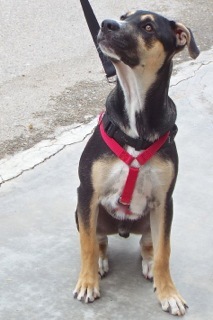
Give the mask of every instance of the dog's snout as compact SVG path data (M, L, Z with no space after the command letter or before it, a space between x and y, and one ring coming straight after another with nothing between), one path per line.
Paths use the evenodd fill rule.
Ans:
M108 19L106 20L105 20L102 22L101 27L102 31L116 31L120 29L120 26L118 22L114 20L110 20Z

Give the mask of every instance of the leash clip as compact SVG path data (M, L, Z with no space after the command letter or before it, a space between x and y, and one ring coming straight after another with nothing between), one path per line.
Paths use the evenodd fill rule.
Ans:
M111 76L106 75L107 80L109 84L116 83L117 81L117 76L115 75L111 75L113 76L109 75Z

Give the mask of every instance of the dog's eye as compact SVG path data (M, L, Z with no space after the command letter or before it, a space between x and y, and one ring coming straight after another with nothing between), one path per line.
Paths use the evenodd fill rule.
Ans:
M122 15L120 18L121 21L122 19L122 21L126 19L126 15Z
M153 30L153 28L151 24L147 24L144 28L147 32L152 32Z

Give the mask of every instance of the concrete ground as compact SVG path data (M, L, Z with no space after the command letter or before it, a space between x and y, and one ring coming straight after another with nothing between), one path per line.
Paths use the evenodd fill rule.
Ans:
M77 126L59 135L57 139L44 141L31 149L17 154L13 157L0 162L0 176L1 180L0 197L0 297L0 320L66 320L73 319L82 320L140 319L159 320L172 319L172 316L162 311L153 292L152 284L141 276L141 261L139 251L139 237L131 236L128 240L115 236L110 236L109 249L110 271L107 277L101 280L101 299L89 305L76 301L71 295L76 283L80 266L79 239L75 224L74 213L76 205L76 188L78 184L77 171L78 161L89 134L94 126L96 120L87 125ZM211 85L213 80L212 49L202 53L196 61L190 61L178 65L171 83L170 94L177 104L179 132L176 139L180 160L180 170L174 197L175 210L172 237L171 273L178 288L190 307L184 319L191 320L208 320L213 318L212 306L213 302L213 253L212 248L213 238L212 227L213 223L212 206L213 175L212 164L212 104L213 94Z
M62 127L66 129L77 122L85 123L99 113L104 103L107 92L112 88L106 83L100 62L87 28L80 5L80 1L70 0L0 0L0 37L1 41L0 54L0 159L13 155L18 151L24 150L47 138L55 139L58 134L58 130ZM212 1L196 0L191 1L179 0L170 1L166 0L157 1L141 0L128 1L124 0L117 1L113 0L104 1L94 0L91 3L100 22L106 18L117 18L122 14L131 9L141 9L154 11L164 15L170 19L179 21L190 27L201 50L211 49L213 29L212 18L213 5ZM177 56L177 63L189 58L187 54Z
M165 320L173 317L162 311L153 292L152 284L142 278L138 239L135 235L125 239L115 236L110 237L109 249L110 271L108 276L101 281L101 298L93 304L86 305L73 299L72 292L75 286L80 266L79 241L75 223L76 189L78 185L77 168L80 155L97 119L91 121L103 107L106 95L111 88L105 81L102 69L85 24L79 1L65 0L30 1L26 0L1 0L0 5L0 61L0 250L0 320L63 320L136 319ZM175 193L175 210L172 237L171 271L177 287L190 307L184 319L193 320L208 320L213 318L213 293L212 284L213 278L212 189L212 102L213 98L212 85L213 78L212 69L212 2L200 0L189 1L177 0L171 1L139 1L111 0L105 1L95 0L91 2L99 20L110 17L118 18L126 10L139 8L155 11L189 26L193 31L202 53L196 61L182 62L188 59L187 51L177 57L170 89L170 94L177 104L179 132L176 139L180 158L180 170Z

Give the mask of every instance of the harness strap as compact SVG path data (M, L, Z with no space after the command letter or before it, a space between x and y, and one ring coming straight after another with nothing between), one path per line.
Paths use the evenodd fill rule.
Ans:
M139 168L131 167L129 167L129 171L125 185L121 196L119 200L119 204L120 203L126 206L129 206L131 201L135 186L139 172ZM126 211L127 214L131 214L131 211Z
M104 123L100 122L100 131L103 139L108 146L113 152L115 155L129 166L131 165L131 163L136 159L131 155L124 149L112 138L108 136L104 130L103 124Z
M136 158L131 155L124 149L112 138L108 136L104 129L102 122L100 118L99 124L100 132L102 137L105 142L115 155L129 166L129 171L125 185L121 196L119 200L120 203L126 206L130 205L135 187L140 168L132 166L132 162L136 159L141 166L148 162L155 153L161 148L168 138L171 132L168 132L162 136L157 140L148 148L140 153Z
M170 131L167 132L153 143L152 145L143 152L139 154L136 158L138 162L142 165L143 165L162 147L168 138L170 134Z
M107 112L105 112L103 117L102 120L105 132L106 132L108 136L112 137L114 139L122 146L127 145L132 147L136 150L138 151L143 150L148 148L152 143L142 138L133 138L129 136L120 129L120 128L113 120Z

